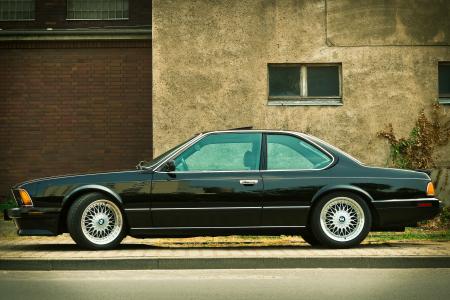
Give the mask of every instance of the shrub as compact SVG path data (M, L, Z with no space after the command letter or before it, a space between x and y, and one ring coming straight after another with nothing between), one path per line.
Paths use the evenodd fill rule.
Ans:
M428 119L423 110L420 113L415 125L411 131L408 138L397 138L394 132L392 124L388 124L386 129L377 133L377 136L387 139L390 145L390 155L393 166L400 168L415 169L426 169L435 167L435 163L433 157L433 153L436 147L446 145L450 138L450 119L442 123L444 112L439 109L439 105L435 104L432 109L431 120Z

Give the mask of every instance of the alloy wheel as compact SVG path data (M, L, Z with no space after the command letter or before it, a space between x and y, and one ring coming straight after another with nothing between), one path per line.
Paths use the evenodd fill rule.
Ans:
M113 241L121 234L123 223L122 215L120 210L116 204L109 200L101 199L93 202L84 209L81 219L81 228L84 235L90 242L99 245L104 245Z
M320 225L324 233L330 238L335 241L341 242L350 241L359 236L363 229L365 224L365 219L364 212L360 204L353 199L346 197L337 197L327 202L323 207L320 213Z

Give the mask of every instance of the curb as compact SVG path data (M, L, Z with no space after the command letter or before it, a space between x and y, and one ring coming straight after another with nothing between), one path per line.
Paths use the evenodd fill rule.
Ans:
M162 270L181 269L276 269L303 268L409 268L450 268L450 256L421 256L379 257L310 257L276 258L272 257L264 258L147 258L101 259L0 259L0 270L31 270L36 271L65 270L139 270L158 269Z

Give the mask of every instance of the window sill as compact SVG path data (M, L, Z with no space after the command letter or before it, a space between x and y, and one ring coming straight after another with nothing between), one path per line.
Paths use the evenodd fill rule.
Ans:
M340 98L329 99L323 98L318 98L316 99L292 100L288 99L269 99L268 101L268 105L271 106L342 106L343 104L342 99Z
M446 105L450 105L450 98L439 98L439 104Z

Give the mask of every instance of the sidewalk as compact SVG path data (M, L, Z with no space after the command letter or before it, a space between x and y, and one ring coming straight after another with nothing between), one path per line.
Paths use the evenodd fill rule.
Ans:
M105 251L88 251L79 249L67 234L56 237L34 237L10 238L0 240L0 269L7 270L50 270L54 269L65 270L116 269L187 269L210 268L364 268L415 268L422 267L435 268L439 267L450 268L450 242L394 242L379 244L364 244L354 249L328 249L314 248L305 243L300 242L294 245L288 245L276 247L192 247L186 239L174 244L164 243L165 246L158 246L163 239L138 239L127 237L117 249Z

